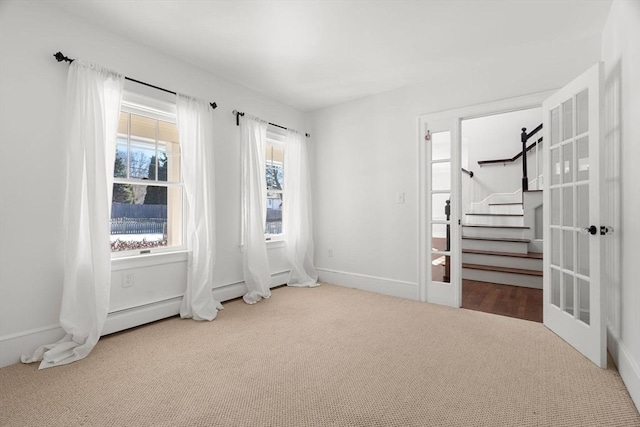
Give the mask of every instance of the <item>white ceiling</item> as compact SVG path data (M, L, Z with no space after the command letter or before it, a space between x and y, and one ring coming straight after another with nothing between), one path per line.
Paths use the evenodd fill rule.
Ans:
M601 33L612 0L547 0L353 1L192 1L108 0L73 1L53 0L48 2L137 42L149 46L287 104L308 111L430 79L471 63L480 64L510 57L526 66L528 59L541 55L557 58L567 57L569 46Z

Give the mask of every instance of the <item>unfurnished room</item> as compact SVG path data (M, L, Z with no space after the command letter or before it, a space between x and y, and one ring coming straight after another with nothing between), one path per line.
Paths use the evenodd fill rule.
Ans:
M0 426L637 426L640 421L640 0L181 0L0 0Z

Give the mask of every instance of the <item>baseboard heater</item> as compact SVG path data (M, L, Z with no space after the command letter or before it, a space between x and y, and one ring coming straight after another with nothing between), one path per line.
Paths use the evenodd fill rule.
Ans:
M109 313L102 331L102 336L107 335L163 319L174 316L179 315L183 295L167 299ZM224 302L241 297L245 294L247 289L243 281L213 289L213 296L217 301ZM290 270L272 274L272 282L270 288L274 288L285 284Z

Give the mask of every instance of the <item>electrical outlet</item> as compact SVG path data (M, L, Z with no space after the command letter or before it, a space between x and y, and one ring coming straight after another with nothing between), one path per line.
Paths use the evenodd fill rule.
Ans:
M132 287L134 286L134 273L128 272L130 273L123 273L122 278L122 286L123 288Z
M333 249L328 249L328 257L333 257L334 253Z

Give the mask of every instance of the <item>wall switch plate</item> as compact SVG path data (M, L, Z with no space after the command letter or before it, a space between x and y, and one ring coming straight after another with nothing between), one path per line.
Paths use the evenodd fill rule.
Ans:
M398 192L397 194L397 198L396 200L398 204L402 204L405 203L405 193L403 192Z
M333 253L333 249L328 249L327 254L328 252L328 257L333 257L334 251Z

